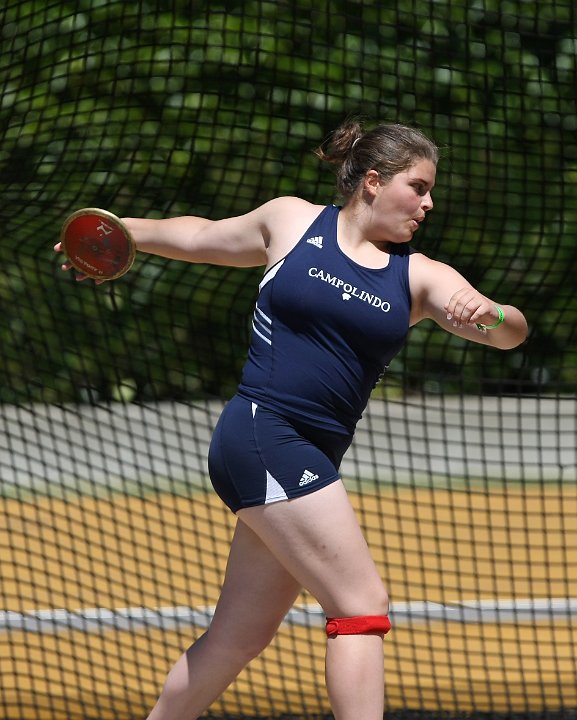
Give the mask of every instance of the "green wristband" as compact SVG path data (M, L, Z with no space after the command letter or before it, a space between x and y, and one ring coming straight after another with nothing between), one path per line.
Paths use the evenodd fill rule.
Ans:
M505 320L505 316L504 312L500 306L495 305L498 313L498 318L496 322L490 325L486 325L481 323L475 323L478 330L484 333L488 331L496 328L502 324Z

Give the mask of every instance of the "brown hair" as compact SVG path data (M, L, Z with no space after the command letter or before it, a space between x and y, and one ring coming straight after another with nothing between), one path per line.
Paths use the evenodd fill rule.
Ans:
M418 160L427 159L436 165L439 158L439 151L436 145L419 130L400 124L382 124L364 132L359 120L353 119L347 121L334 131L325 143L315 150L315 154L322 160L336 167L337 181L337 189L346 201L352 196L368 171L375 168L386 182L395 175L408 169Z

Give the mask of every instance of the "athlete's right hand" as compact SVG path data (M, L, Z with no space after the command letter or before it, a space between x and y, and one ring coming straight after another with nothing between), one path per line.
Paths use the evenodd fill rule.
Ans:
M73 274L75 280L79 282L90 279L88 276L75 270ZM61 265L61 270L66 272L72 270L72 264L65 258ZM62 243L59 240L54 246L54 251L57 253L63 253ZM95 284L102 284L106 280L94 279Z

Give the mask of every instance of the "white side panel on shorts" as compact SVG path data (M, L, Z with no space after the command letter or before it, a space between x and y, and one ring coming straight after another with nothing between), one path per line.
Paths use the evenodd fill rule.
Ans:
M269 504L270 503L288 499L288 498L284 490L281 486L271 474L267 471L266 475L267 479L267 486L265 504Z

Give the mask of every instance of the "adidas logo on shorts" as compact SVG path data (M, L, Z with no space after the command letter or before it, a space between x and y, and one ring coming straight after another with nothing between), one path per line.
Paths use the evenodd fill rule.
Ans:
M306 242L314 245L322 249L323 245L323 236L316 236L310 238L306 240Z
M320 475L315 474L308 470L304 470L304 471L299 483L299 486L304 486L318 479Z

